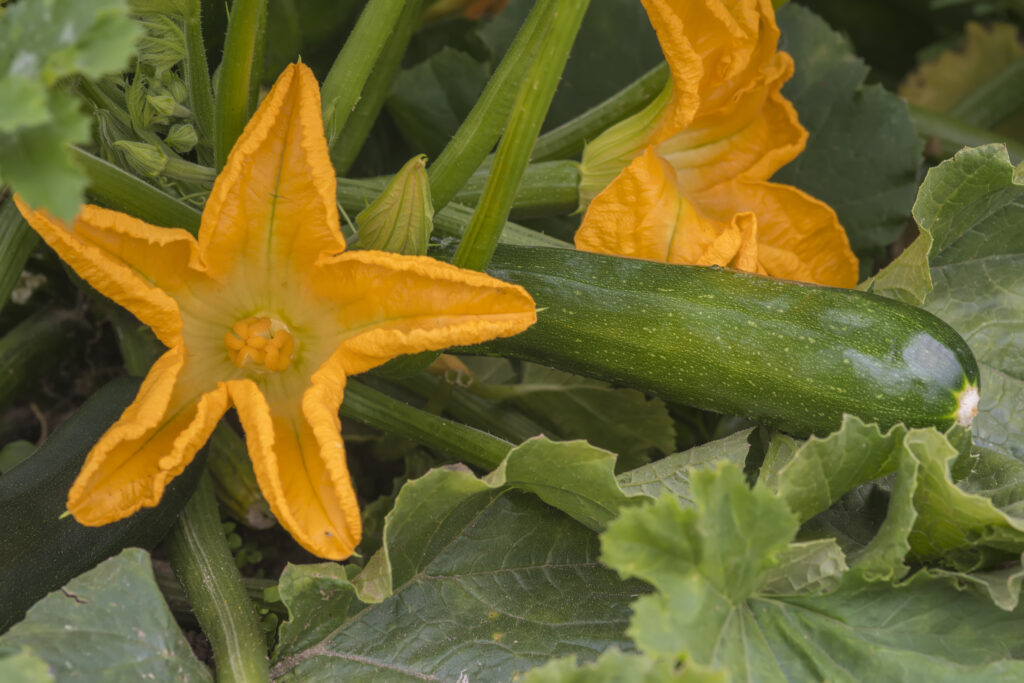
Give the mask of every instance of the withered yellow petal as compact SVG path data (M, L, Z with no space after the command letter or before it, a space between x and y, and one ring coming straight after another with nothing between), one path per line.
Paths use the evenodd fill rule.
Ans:
M43 211L30 209L19 197L15 196L16 205L26 220L55 252L79 275L104 295L122 305L153 330L165 346L172 347L180 342L182 324L179 309L175 301L165 290L173 291L181 286L191 264L195 263L195 239L184 230L160 228L121 213L89 205L83 207L71 226Z
M740 210L753 212L757 217L758 261L769 276L848 288L855 286L858 280L858 262L850 247L848 238L831 207L794 187L765 181L742 180L721 184L702 194L699 203L711 214L722 220Z
M154 364L143 383L135 400L94 446L69 492L67 507L77 521L86 526L97 526L120 520L141 508L154 506L159 502L168 483L182 472L205 442L228 407L227 390L221 386L204 393L192 383L182 381L185 351L179 346L168 351Z
M519 333L536 321L535 303L525 289L478 272L466 270L423 256L408 256L372 251L354 251L320 259L311 281L318 296L331 302L332 320L323 320L324 329L334 326L339 359L347 375L366 371L400 355L480 342Z
M276 518L304 548L321 557L339 560L350 556L361 539L361 517L348 472L337 413L341 402L345 379L336 365L327 365L312 376L312 384L303 394L302 399L272 407L252 380L236 380L228 383L228 389L244 429L257 480Z
M211 276L219 279L237 269L241 285L282 292L282 296L296 295L294 275L310 269L321 251L339 252L346 247L339 226L336 193L336 182L324 135L319 92L313 72L303 64L292 64L282 73L239 137L213 187L203 213L199 238L200 252Z

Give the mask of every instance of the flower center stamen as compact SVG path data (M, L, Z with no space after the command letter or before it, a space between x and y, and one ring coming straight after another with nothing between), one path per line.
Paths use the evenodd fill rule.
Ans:
M254 316L239 321L234 324L231 332L227 332L224 339L228 354L234 364L240 368L247 367L258 372L272 371L276 372L288 369L295 347L295 340L285 324L276 318Z

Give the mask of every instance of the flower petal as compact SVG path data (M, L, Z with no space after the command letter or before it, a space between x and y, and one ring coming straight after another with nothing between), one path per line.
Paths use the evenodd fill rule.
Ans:
M859 279L858 262L850 247L848 238L831 207L794 187L765 181L739 180L719 185L700 195L699 203L710 215L724 221L736 211L752 211L757 217L758 260L769 276L841 287L854 287Z
M333 317L334 336L322 342L331 349L338 348L338 358L347 376L366 371L400 355L476 343L521 332L536 321L535 304L526 290L479 272L465 270L424 256L406 256L374 251L354 251L320 259L312 275L312 284L317 295L332 302L327 315Z
M636 159L606 188L591 203L575 237L576 247L582 250L662 261L669 263L724 266L730 263L743 245L743 236L751 231L744 224L754 219L749 215L731 216L725 221L719 221L705 215L678 190L674 169L650 147Z
M361 538L361 518L346 464L338 414L345 382L344 375L335 364L329 364L313 375L312 384L303 394L301 401L277 402L272 406L252 380L237 380L228 383L228 388L246 434L247 443L259 485L277 519L304 548L321 557L337 560L348 558Z
M184 470L207 439L228 406L227 390L221 385L206 393L181 376L186 375L184 349L179 346L168 351L155 363L144 381L136 398L119 419L100 439L90 452L68 495L68 509L82 525L98 526L114 522L130 515L142 507L153 507L159 502L168 483Z
M168 347L174 347L180 338L182 324L178 305L168 293L181 290L198 264L195 239L184 230L156 227L121 213L89 205L84 206L70 228L63 222L40 210L32 210L16 196L15 202L26 220L74 271L104 295L125 307L144 323L152 328L160 340Z
M214 186L203 213L199 239L201 253L211 276L219 278L237 269L242 286L278 293L282 302L295 295L296 275L310 269L321 251L340 252L346 247L340 232L335 193L336 182L323 129L319 91L313 73L304 64L294 64L285 69L240 136Z
M738 95L728 110L714 110L708 113L703 112L687 127L658 145L657 150L676 170L679 187L683 193L697 192L730 179L741 177L757 180L766 180L780 168L798 156L804 149L808 135L799 122L795 109L780 93L781 85L792 75L793 61L786 53L777 53L773 62L777 63L775 75Z

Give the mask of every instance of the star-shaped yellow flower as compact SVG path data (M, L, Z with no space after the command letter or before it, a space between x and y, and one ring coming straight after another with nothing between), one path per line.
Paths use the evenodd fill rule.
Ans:
M591 200L575 240L579 249L678 263L727 266L777 277L847 287L857 283L858 267L845 233L831 207L792 186L769 182L768 178L804 150L807 137L791 104L779 92L794 70L790 56L776 50L779 34L770 0L643 0L672 73L670 88L644 111L608 131L588 146L583 159L583 200Z
M279 522L307 549L323 558L342 559L351 554L362 536L359 510L347 468L338 414L347 376L371 369L396 356L517 334L536 320L534 301L523 288L427 258L372 251L346 251L337 213L334 176L323 131L319 91L312 71L300 63L286 68L239 138L214 186L203 213L198 241L184 230L155 227L124 214L87 205L70 227L42 212L18 204L26 219L77 273L150 326L169 350L152 366L134 402L94 446L68 496L68 509L80 523L93 526L114 522L159 501L168 482L184 470L231 404L238 410L259 484Z

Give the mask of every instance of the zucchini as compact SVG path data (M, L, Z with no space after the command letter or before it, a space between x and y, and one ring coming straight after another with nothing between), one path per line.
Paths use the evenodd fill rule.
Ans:
M67 493L89 450L136 395L141 380L124 377L109 382L88 400L25 461L0 478L0 515L5 527L0 540L0 632L22 617L27 609L50 591L58 589L74 577L128 546L152 548L164 537L196 486L203 467L204 452L167 488L159 506L142 510L125 520L101 527L84 527L69 516L64 516Z
M536 300L539 322L519 335L468 349L541 363L647 391L667 400L748 418L800 436L828 434L838 428L845 412L886 428L900 421L910 427L969 425L977 409L979 376L977 362L964 340L944 322L924 310L864 292L785 281L714 267L679 266L568 250L499 246L487 271L495 277L524 286Z

